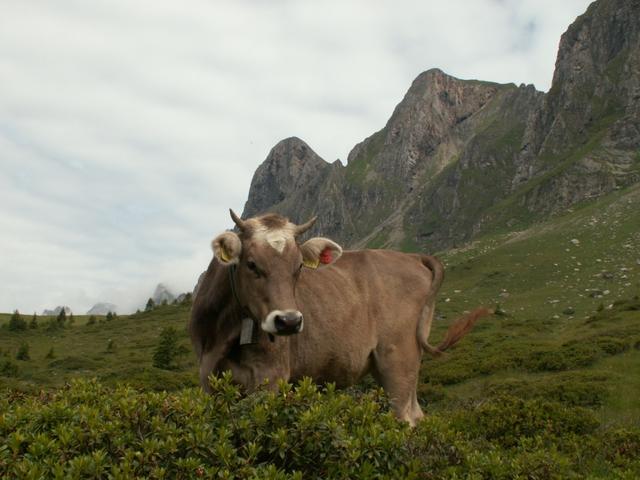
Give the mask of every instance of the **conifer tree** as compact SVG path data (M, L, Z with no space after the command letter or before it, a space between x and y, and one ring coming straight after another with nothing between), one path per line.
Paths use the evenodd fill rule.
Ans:
M155 303L153 299L151 298L149 298L146 304L145 308L145 312L148 312L154 309L155 307Z
M64 307L63 307L57 317L57 322L60 327L63 327L66 321L66 312Z
M160 340L153 354L153 366L159 368L169 370L176 368L175 359L179 353L177 332L175 328L171 327L165 327L160 334Z
M8 326L9 330L14 331L22 331L27 329L27 323L22 317L17 309L13 313L10 319Z

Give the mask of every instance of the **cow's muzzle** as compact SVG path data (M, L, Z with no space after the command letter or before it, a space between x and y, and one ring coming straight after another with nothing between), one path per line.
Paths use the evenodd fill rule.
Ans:
M303 328L303 316L298 310L275 310L270 312L262 323L261 326L264 331L274 334L281 335L291 335L301 332Z

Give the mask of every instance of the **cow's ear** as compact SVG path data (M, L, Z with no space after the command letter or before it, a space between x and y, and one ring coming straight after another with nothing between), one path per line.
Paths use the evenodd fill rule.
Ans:
M212 248L217 259L224 264L238 263L242 248L242 244L238 235L232 232L224 232L215 238L212 242Z
M303 264L309 268L317 268L332 264L334 262L342 255L342 248L336 243L326 238L317 237L310 239L300 246L303 258Z

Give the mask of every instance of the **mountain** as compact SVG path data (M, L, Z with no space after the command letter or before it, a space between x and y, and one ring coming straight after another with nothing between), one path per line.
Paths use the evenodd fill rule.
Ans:
M156 305L162 304L163 302L170 303L176 298L174 294L169 290L167 286L160 282L156 287L154 291L153 296L151 297Z
M312 234L321 232L349 247L393 247L408 250L436 251L454 247L486 233L517 230L552 217L577 204L635 184L640 180L640 8L639 0L597 0L568 29L561 37L552 86L546 94L531 86L457 79L435 68L418 75L384 127L355 146L349 154L346 167L339 162L327 163L301 139L289 138L277 143L254 175L243 214L244 218L268 211L280 212L298 223L318 214Z
M70 307L66 306L58 306L52 310L47 309L43 310L42 315L52 316L56 316L60 314L60 312L64 309L66 315L68 316L72 314Z
M90 315L105 315L110 312L116 313L117 307L115 304L103 302L104 303L97 303L85 314Z

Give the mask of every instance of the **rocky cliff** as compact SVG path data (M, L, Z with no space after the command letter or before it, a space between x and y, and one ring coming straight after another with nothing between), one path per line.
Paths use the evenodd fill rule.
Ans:
M529 86L456 79L435 68L417 77L383 129L357 144L349 154L347 165L326 163L301 139L289 138L276 145L254 175L243 216L248 217L265 211L277 211L299 222L317 213L319 219L312 233L323 232L350 247L388 247L429 251L440 250L468 241L478 234L496 230L520 228L584 201L640 181L640 0L597 0L570 26L561 39L552 86L546 95Z

